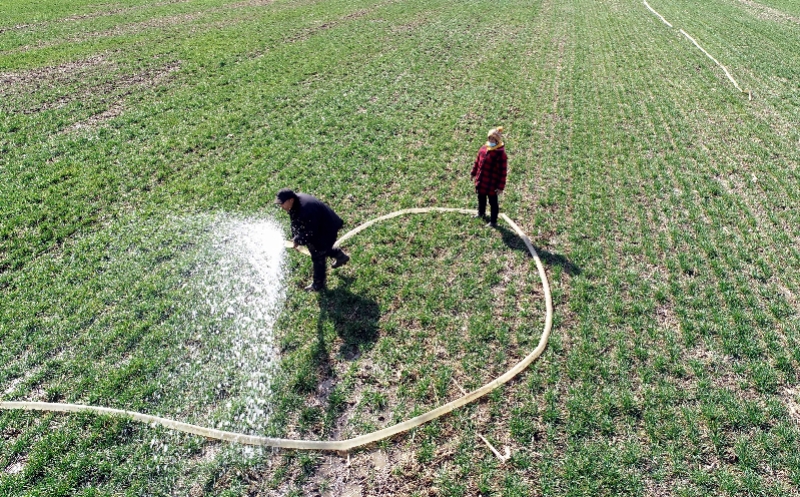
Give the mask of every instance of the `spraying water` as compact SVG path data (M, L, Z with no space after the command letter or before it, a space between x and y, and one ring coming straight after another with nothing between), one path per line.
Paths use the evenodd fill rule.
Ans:
M221 403L222 411L217 417L216 425L255 433L265 425L269 410L270 379L274 372L278 356L273 331L284 297L284 236L280 225L272 219L238 218L219 216L213 219L208 227L211 235L202 259L191 279L198 308L191 312L197 331L196 339L205 352L195 357L204 375L213 374L216 391L207 399L210 404Z

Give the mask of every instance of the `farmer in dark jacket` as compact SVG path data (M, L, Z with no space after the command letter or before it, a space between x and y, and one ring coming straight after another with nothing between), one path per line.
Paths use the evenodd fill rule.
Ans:
M507 157L505 152L502 134L503 128L499 127L489 131L486 144L480 148L471 173L478 197L478 217L485 219L485 212L487 196L491 209L490 223L486 226L496 227L499 210L498 195L502 193L505 187L507 172Z
M326 257L335 258L332 268L337 268L347 263L350 258L339 248L333 246L337 238L337 234L343 225L342 219L328 206L313 196L302 193L296 193L290 189L281 189L276 196L276 203L289 213L294 247L305 244L311 255L313 267L313 282L304 289L308 291L318 291L325 288L326 280Z

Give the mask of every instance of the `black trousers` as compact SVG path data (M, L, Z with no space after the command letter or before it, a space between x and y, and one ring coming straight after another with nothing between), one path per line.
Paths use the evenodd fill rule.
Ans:
M487 195L489 200L490 208L490 222L496 225L499 213L498 195L490 195L478 194L478 215L485 217Z
M329 257L337 259L345 256L344 252L339 247L333 247L333 242L321 245L306 244L311 256L313 268L313 281L316 286L324 286L326 282L326 269L327 271L326 260Z

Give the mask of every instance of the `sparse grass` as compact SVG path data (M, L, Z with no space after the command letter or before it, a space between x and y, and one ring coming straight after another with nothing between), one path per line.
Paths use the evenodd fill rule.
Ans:
M203 294L192 289L215 216L283 216L268 205L278 187L289 186L316 194L334 206L351 227L378 215L409 206L473 206L467 172L485 130L500 123L509 130L510 184L500 206L530 234L547 266L556 305L554 332L544 356L519 378L485 399L410 433L353 454L350 468L324 454L246 450L113 418L0 411L0 495L304 495L357 485L364 495L789 495L800 485L797 372L800 361L798 215L799 95L798 5L788 0L650 0L650 5L712 52L756 98L744 100L712 62L635 0L392 1L354 0L39 2L0 1L0 393L2 398L91 403L133 409L221 427L239 427L241 372L211 357L231 347L223 332L232 324L203 308ZM454 381L469 390L500 374L532 349L542 328L544 309L538 278L521 242L508 232L487 230L463 215L435 214L390 220L357 236L346 246L354 260L330 275L330 292L310 296L299 291L311 273L309 260L291 253L288 290L277 329L281 362L271 386L270 413L255 430L265 435L342 439L393 424L458 396ZM475 433L513 451L511 460L501 465ZM378 452L389 460L380 470L371 458Z

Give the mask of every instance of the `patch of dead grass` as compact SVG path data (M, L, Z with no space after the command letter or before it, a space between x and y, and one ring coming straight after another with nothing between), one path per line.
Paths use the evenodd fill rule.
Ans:
M800 386L795 386L793 387L785 387L780 393L781 398L786 405L791 419L796 423L800 423Z
M306 29L288 38L286 42L292 43L304 41L319 33L339 26L345 24L349 21L357 20L365 17L375 11L385 6L389 5L399 0L386 0L386 1L376 4L368 8L355 11L345 15L337 19L320 24Z
M36 43L19 47L3 52L5 55L24 53L30 51L68 44L78 44L93 40L112 37L136 35L148 30L161 30L180 25L188 24L203 18L214 11L201 11L154 18L142 21L119 25L109 29L82 33L49 40L42 40ZM230 20L214 23L209 23L202 25L206 29L224 27L231 24Z
M118 102L113 104L110 108L98 114L96 114L85 120L74 124L66 128L63 132L69 132L81 130L87 130L95 128L106 121L121 116L124 110L124 107L122 103Z
M337 27L343 24L347 21L357 20L369 14L374 8L370 9L363 9L349 14L342 17L337 20L326 22L314 27L308 28L288 38L287 42L293 43L305 41L309 39L313 36L323 31Z
M429 22L429 16L421 14L417 16L410 21L406 23L394 25L388 31L393 34L400 34L412 32L414 31L427 22Z
M246 0L238 2L226 5L224 8L229 9L234 9L254 7L261 7L273 4L275 0Z
M28 461L28 456L17 457L15 461L5 468L4 472L8 475L16 475L24 471L26 465Z
M81 14L76 14L54 20L22 24L0 28L0 34L7 31L18 31L42 28L55 24L62 24L76 22L132 13L146 9L190 2L193 0L164 0L157 2L149 3L142 5L127 7L123 7L118 4L107 4L109 9ZM249 2L240 2L244 4ZM270 2L275 0L269 0Z
M797 24L800 24L800 18L791 15L772 7L750 0L737 0L741 3L749 7L749 10L758 18L764 20L776 22L789 22Z
M83 85L81 80L86 73L79 70L73 73L60 71L55 73L57 77L66 80L72 80L77 87L75 91L61 96L53 100L43 102L34 107L21 109L22 114L30 114L60 108L78 100L92 100L99 97L101 102L111 102L105 110L85 120L70 126L68 131L89 127L93 127L122 114L124 110L123 99L138 90L156 87L165 83L182 65L177 61L168 64L125 75L95 84ZM27 81L35 74L42 73L46 75L51 71L45 70L32 70L30 74L24 74L19 77L19 81ZM48 84L46 82L35 83L28 89L33 92L43 84ZM17 90L22 92L25 88L25 84L19 84ZM83 68L88 66L77 65Z
M373 449L352 454L345 457L330 455L325 456L325 460L318 468L304 488L306 495L318 494L325 497L332 496L359 496L372 495L368 487L385 485L391 478L390 470L392 454L379 449Z
M6 387L3 392L4 395L11 395L18 386L27 382L33 377L38 374L42 371L43 367L42 362L33 367L26 370L24 374L10 381Z
M709 374L709 379L714 388L721 390L726 390L734 394L739 399L756 402L765 408L764 397L752 388L746 386L747 379L734 370L736 360L732 357L717 351L711 350L703 346L699 346L687 352L685 356L687 360L697 360ZM680 380L681 388L697 392L697 381L691 374L689 377Z
M5 96L38 91L46 87L58 86L71 84L80 79L91 72L110 71L116 69L116 64L112 61L108 60L104 54L98 54L85 59L65 63L55 66L50 66L21 71L0 73L0 97Z

